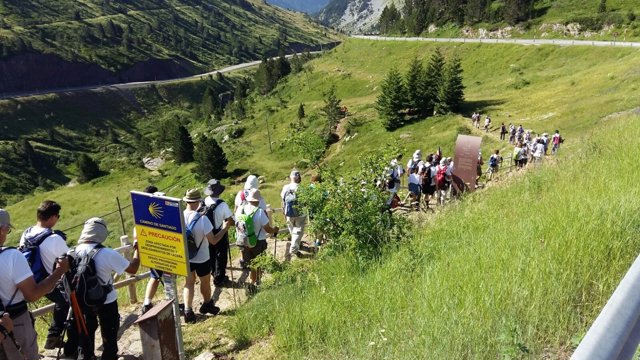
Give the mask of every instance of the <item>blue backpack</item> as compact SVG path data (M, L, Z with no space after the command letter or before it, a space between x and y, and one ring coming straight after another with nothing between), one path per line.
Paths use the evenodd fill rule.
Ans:
M32 237L26 237L23 245L19 249L27 260L36 282L39 283L47 277L53 269L45 269L41 256L40 245L50 236L55 234L59 235L66 240L66 238L63 233L54 231L50 229L46 229L46 230Z
M204 240L199 244L201 245L196 245L196 241L193 235L193 229L197 223L204 214L198 211L195 216L187 226L185 233L186 237L188 252L189 259L193 259L198 253L200 248L204 242Z
M296 194L293 190L290 189L285 195L283 199L284 205L284 215L288 217L297 217L300 215L299 214L296 208L297 203L297 199Z

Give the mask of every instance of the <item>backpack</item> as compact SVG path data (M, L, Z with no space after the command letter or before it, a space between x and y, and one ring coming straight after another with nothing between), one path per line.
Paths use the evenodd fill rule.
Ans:
M296 194L292 189L289 189L287 193L285 195L283 199L284 204L284 208L283 211L285 216L290 217L296 217L300 216L296 208L297 203L297 199Z
M409 174L414 173L417 169L419 165L419 162L412 159L410 165L407 170L407 171Z
M98 276L94 258L104 246L99 244L86 254L81 256L77 256L73 259L71 269L68 275L70 282L71 290L75 292L78 302L88 308L92 309L96 309L102 306L106 300L107 296L114 288L111 284L104 285Z
M257 246L258 236L262 230L261 228L257 235L255 232L254 221L253 216L258 212L259 208L258 206L252 213L248 214L245 213L245 208L243 205L242 209L241 214L237 219L236 224L236 245L241 246L245 246L251 248Z
M216 234L221 230L222 226L222 225L218 228L215 227L215 211L220 204L224 203L225 202L221 199L217 199L214 203L210 205L205 207L204 213L214 227L213 233ZM228 233L224 235L223 239L228 237Z
M33 274L36 283L38 283L45 279L49 275L51 270L45 269L42 261L40 249L40 245L50 236L58 233L53 231L50 229L46 229L42 232L33 237L25 237L25 242L19 249L26 259Z
M421 184L422 188L425 189L431 185L431 167L427 165L425 165L424 172L422 173Z
M440 166L437 168L436 177L436 185L441 188L445 186L446 184L446 178L447 166Z
M190 259L194 258L197 254L204 241L201 242L199 246L196 245L196 241L193 235L193 229L197 223L203 215L199 210L194 217L188 225L185 232L187 244L189 260Z
M497 167L498 165L498 160L497 156L493 155L492 155L489 160L489 166L492 167Z

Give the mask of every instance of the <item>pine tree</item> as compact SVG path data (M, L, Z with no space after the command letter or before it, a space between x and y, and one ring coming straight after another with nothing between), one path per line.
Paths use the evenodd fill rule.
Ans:
M196 165L193 171L199 181L206 181L213 178L218 179L226 177L228 175L226 170L228 163L225 153L214 138L201 137L193 154Z
M397 33L401 31L402 25L402 18L400 13L393 2L389 5L385 6L381 14L378 25L381 34L386 34Z
M463 70L461 65L460 58L454 57L446 66L444 83L439 93L439 109L437 109L437 113L444 113L452 111L454 112L459 110L460 106L464 100L464 86L462 82L462 74Z
M76 162L78 170L78 183L85 183L91 180L100 176L100 170L98 165L92 158L85 154L80 154Z
M381 86L381 92L376 101L376 108L386 130L393 130L401 127L404 123L404 117L403 112L406 107L406 91L402 77L398 70L394 68L387 75Z
M424 69L421 60L414 58L410 64L408 71L405 77L407 100L406 106L409 108L412 113L422 114L426 113L428 98L425 97L425 85L423 79Z
M205 90L202 101L202 113L208 118L213 115L215 120L218 121L222 118L222 110L218 95L215 92L212 87L207 87Z
M598 9L598 13L605 13L607 10L606 0L600 0L600 1Z
M173 140L173 150L176 163L180 164L189 162L193 160L194 145L190 135L187 129L183 125L179 125L177 129L176 135Z
M437 47L434 53L433 53L425 70L423 81L424 85L425 97L428 100L426 104L426 114L433 113L438 104L438 97L441 87L443 86L445 61L444 57Z
M321 111L325 116L327 120L327 127L325 133L325 139L328 143L335 137L335 133L338 124L340 120L343 116L341 109L341 100L337 98L335 85L332 85L328 91L324 93L324 100L325 106L321 108Z
M298 108L297 114L298 120L302 120L305 116L304 104L301 103Z
M533 7L534 0L505 0L504 8L504 17L506 21L512 25L516 24L520 22L525 21L531 18Z

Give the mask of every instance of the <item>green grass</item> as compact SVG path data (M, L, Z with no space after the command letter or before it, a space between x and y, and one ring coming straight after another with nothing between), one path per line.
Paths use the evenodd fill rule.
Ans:
M442 212L431 222L420 227L412 242L384 256L380 263L363 272L355 270L347 258L317 264L309 273L300 274L300 281L261 294L240 310L233 332L241 342L271 335L281 358L344 359L487 358L561 358L567 355L589 326L635 257L638 244L636 229L640 226L638 188L631 186L636 175L633 159L640 155L638 117L636 113L604 122L582 143L563 149L564 155L555 163L530 171L506 185L475 194ZM603 174L616 174L607 178L583 175L594 169ZM628 145L624 154L618 150L621 143Z

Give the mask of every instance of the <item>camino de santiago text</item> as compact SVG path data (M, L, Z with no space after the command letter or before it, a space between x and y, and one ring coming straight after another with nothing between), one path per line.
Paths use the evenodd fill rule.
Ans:
M157 228L164 229L171 231L177 232L177 227L167 224L159 223L142 219L140 219L139 222L140 224L150 226Z

